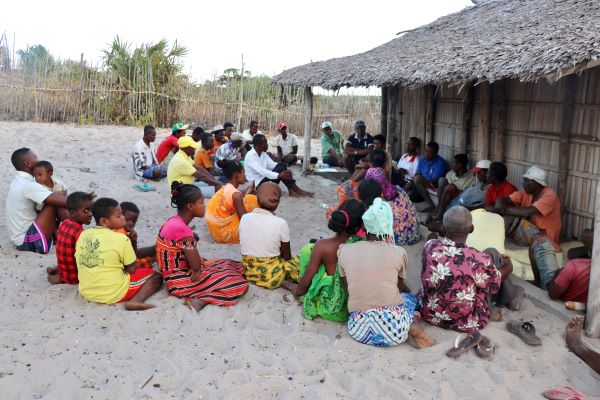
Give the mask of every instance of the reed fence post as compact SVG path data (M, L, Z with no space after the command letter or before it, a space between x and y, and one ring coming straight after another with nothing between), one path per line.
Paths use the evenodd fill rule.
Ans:
M590 276L587 307L586 322L586 334L591 337L596 338L600 337L600 184L598 184L596 190L595 212L594 233L592 261Z
M311 136L311 131L313 115L313 95L311 87L305 87L304 92L305 96L305 109L304 132L304 155L302 171L305 173L308 171L310 162Z
M78 88L77 112L76 113L77 123L80 123L81 119L80 113L81 109L82 97L82 92L84 77L84 62L83 58L85 54L81 53L80 62L80 82Z
M491 87L488 81L480 83L479 88L479 98L478 123L478 148L479 160L489 160L490 150L490 126L491 104Z

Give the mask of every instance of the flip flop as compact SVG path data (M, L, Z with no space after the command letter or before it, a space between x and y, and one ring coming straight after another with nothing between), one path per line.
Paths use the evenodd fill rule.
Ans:
M477 355L481 358L490 360L494 356L495 345L493 345L488 337L482 335L480 342L476 345L474 349Z
M520 338L524 342L532 346L537 346L541 345L541 340L536 334L536 330L534 326L529 322L524 322L513 320L506 323L507 330Z
M143 192L154 191L157 189L153 186L149 184L145 183L138 183L134 185L134 187L135 189Z
M565 386L566 387L556 389L548 390L543 392L543 396L547 399L554 400L585 400L586 396L582 393L575 389L571 387Z
M464 333L459 335L455 340L454 347L448 350L446 353L447 357L456 358L466 352L470 349L478 345L482 338L482 337L479 331L476 331L469 334Z

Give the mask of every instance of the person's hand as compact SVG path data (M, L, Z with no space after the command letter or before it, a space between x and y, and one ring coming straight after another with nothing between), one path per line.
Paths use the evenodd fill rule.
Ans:
M372 149L370 150L374 149L375 145L374 147L374 144L369 144L368 147L368 149Z
M128 233L128 235L129 239L133 242L137 242L137 240L138 236L136 231L132 228Z
M512 261L510 257L508 255L502 254L501 257L503 264L503 266L512 266Z
M246 195L253 193L255 188L255 182L253 181L252 180L248 188L246 189L245 194Z
M217 191L221 189L223 185L222 183L217 181L214 185L216 191Z
M201 269L197 270L191 269L190 274L190 281L191 283L198 282L201 278Z
M287 170L285 171L283 171L278 174L278 179L284 180L288 180L292 179L293 176L291 171Z
M326 212L326 218L327 220L331 220L332 216L332 213L335 211L333 207L329 207Z

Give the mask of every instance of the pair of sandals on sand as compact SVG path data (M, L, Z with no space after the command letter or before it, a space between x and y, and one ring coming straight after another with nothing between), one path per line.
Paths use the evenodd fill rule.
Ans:
M455 341L454 347L447 351L446 355L452 358L456 358L473 348L475 352L480 358L487 359L491 359L494 353L495 347L491 342L489 338L483 335L478 331L467 334L462 334L457 337ZM525 322L510 320L506 325L509 332L513 333L524 342L535 347L541 345L541 340L536 334L535 327L529 322Z
M600 397L588 396L573 388L568 386L564 387L545 391L543 393L544 398L551 400L596 400L600 399Z

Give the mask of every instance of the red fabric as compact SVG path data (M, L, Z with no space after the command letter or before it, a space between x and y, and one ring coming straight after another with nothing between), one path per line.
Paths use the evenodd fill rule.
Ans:
M555 278L555 284L566 290L561 297L561 300L566 301L573 301L587 303L591 268L591 259L574 259L567 262L564 268L560 271L559 275Z
M60 224L57 234L56 248L57 266L59 277L64 283L71 284L78 284L78 274L75 256L75 246L78 239L83 230L82 225L70 219L66 219Z
M517 191L517 188L507 180L505 180L497 187L494 185L488 185L485 195L485 205L494 205L498 199L507 197L512 193Z
M178 147L178 140L174 135L170 135L162 141L157 149L156 153L157 161L160 163L167 157L169 153L174 147Z
M128 290L124 296L119 302L123 302L131 300L139 291L142 287L152 276L156 275L156 272L151 268L136 268L136 271L132 274L130 274L130 285Z

